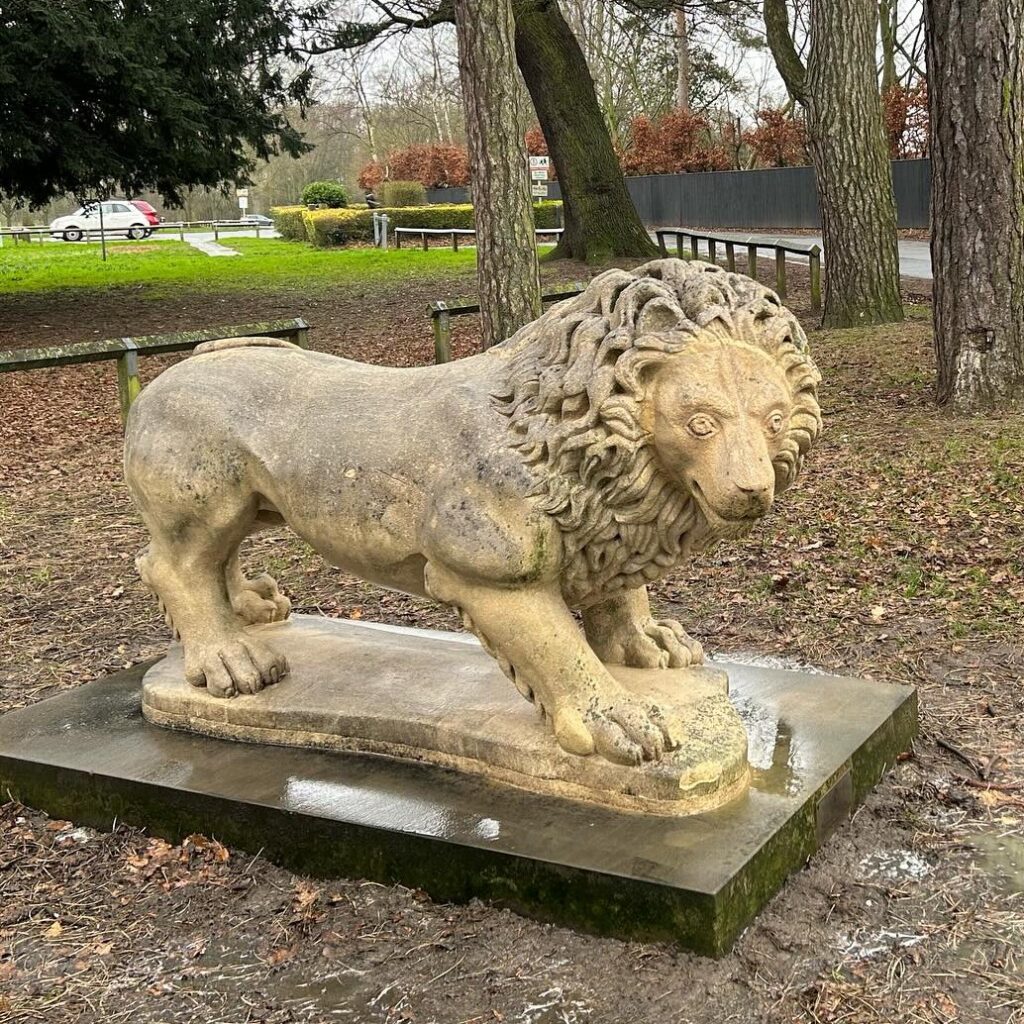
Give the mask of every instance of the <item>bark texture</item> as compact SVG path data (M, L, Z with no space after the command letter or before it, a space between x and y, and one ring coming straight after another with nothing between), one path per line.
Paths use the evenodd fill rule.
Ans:
M686 10L678 9L675 13L675 31L677 54L676 64L677 68L675 98L675 105L680 111L690 112L691 76L691 63L689 43L688 20Z
M524 135L524 99L516 68L514 46L515 24L510 0L455 0L460 79L464 99L469 158L474 198L482 336L484 348L499 343L541 314L539 271L528 172L528 155Z
M558 174L563 199L565 232L553 255L591 261L617 256L652 256L658 253L633 205L600 108L583 52L555 0L515 0L515 47L517 59Z
M877 6L875 0L812 0L810 11L810 43L806 69L798 56L790 34L786 0L765 0L764 9L768 40L777 65L791 95L805 107L811 159L815 167L823 227L825 279L823 324L836 328L902 320L895 201L876 68Z
M968 412L1024 405L1024 0L926 0L927 55L931 122L933 310L938 370L938 401Z
M883 95L890 89L897 84L895 22L897 13L895 6L896 0L879 0L878 6L882 62L880 87Z

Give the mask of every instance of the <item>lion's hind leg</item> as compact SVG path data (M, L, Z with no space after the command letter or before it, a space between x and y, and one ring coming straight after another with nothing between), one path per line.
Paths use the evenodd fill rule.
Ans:
M225 572L227 587L233 611L247 624L269 623L286 620L291 610L291 602L280 590L276 580L266 573L252 579L247 578L242 574L237 552L228 561Z
M287 674L287 661L259 639L244 632L246 621L234 608L231 595L232 586L256 598L248 605L279 616L286 611L286 599L260 596L276 594L267 580L254 581L255 591L248 586L237 564L237 547L254 526L257 500L234 485L224 486L218 481L201 502L193 498L196 488L172 487L158 476L150 475L134 491L151 537L150 545L137 561L142 578L156 594L167 617L183 644L186 681L195 686L205 686L213 696L229 697L239 693L255 693Z

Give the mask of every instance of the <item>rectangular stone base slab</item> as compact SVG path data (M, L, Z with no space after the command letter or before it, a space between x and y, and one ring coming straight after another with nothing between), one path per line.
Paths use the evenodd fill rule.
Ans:
M749 793L720 809L679 819L611 809L528 792L454 771L375 756L251 745L166 730L143 721L139 702L143 665L0 717L0 792L59 817L100 828L124 821L175 842L199 831L303 873L324 876L354 876L418 887L440 900L464 901L476 896L555 923L625 938L671 941L702 954L721 955L783 883L848 816L917 732L917 702L913 688L718 662L729 673L732 697L748 731L753 779Z

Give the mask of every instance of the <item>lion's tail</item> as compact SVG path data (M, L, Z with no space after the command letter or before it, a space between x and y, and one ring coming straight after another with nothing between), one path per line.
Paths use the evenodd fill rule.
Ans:
M280 348L288 350L304 351L300 346L282 339L271 337L240 337L213 340L200 343L193 351L193 355L201 355L238 347L261 347Z

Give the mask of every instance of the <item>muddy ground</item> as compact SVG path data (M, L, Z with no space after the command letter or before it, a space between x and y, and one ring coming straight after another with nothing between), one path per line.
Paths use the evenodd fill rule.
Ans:
M926 309L899 327L839 332L816 331L796 273L792 305L803 317L822 373L826 433L802 481L750 537L676 573L656 589L654 599L716 653L757 652L920 687L922 738L855 816L774 899L729 956L715 963L673 949L575 934L482 905L440 906L417 892L355 880L315 880L286 874L257 855L198 836L175 848L127 828L101 834L9 803L0 810L0 1022L252 1022L333 1021L554 1024L558 1022L1004 1022L1024 1020L1024 754L1022 750L1024 431L1020 418L958 419L932 409L933 369ZM111 363L0 377L0 711L11 710L161 652L168 636L131 563L144 538L120 480L115 375ZM314 324L314 347L380 362L409 365L430 360L433 342L422 310L431 298L469 293L472 281L448 277L391 296L344 290L233 294L0 296L0 348L304 315ZM366 586L331 569L283 532L249 543L247 563L277 576L298 610L454 629L454 618L442 609ZM468 317L456 328L457 353L471 350L476 324ZM580 277L581 267L547 269L551 282ZM146 360L145 376L168 362Z

